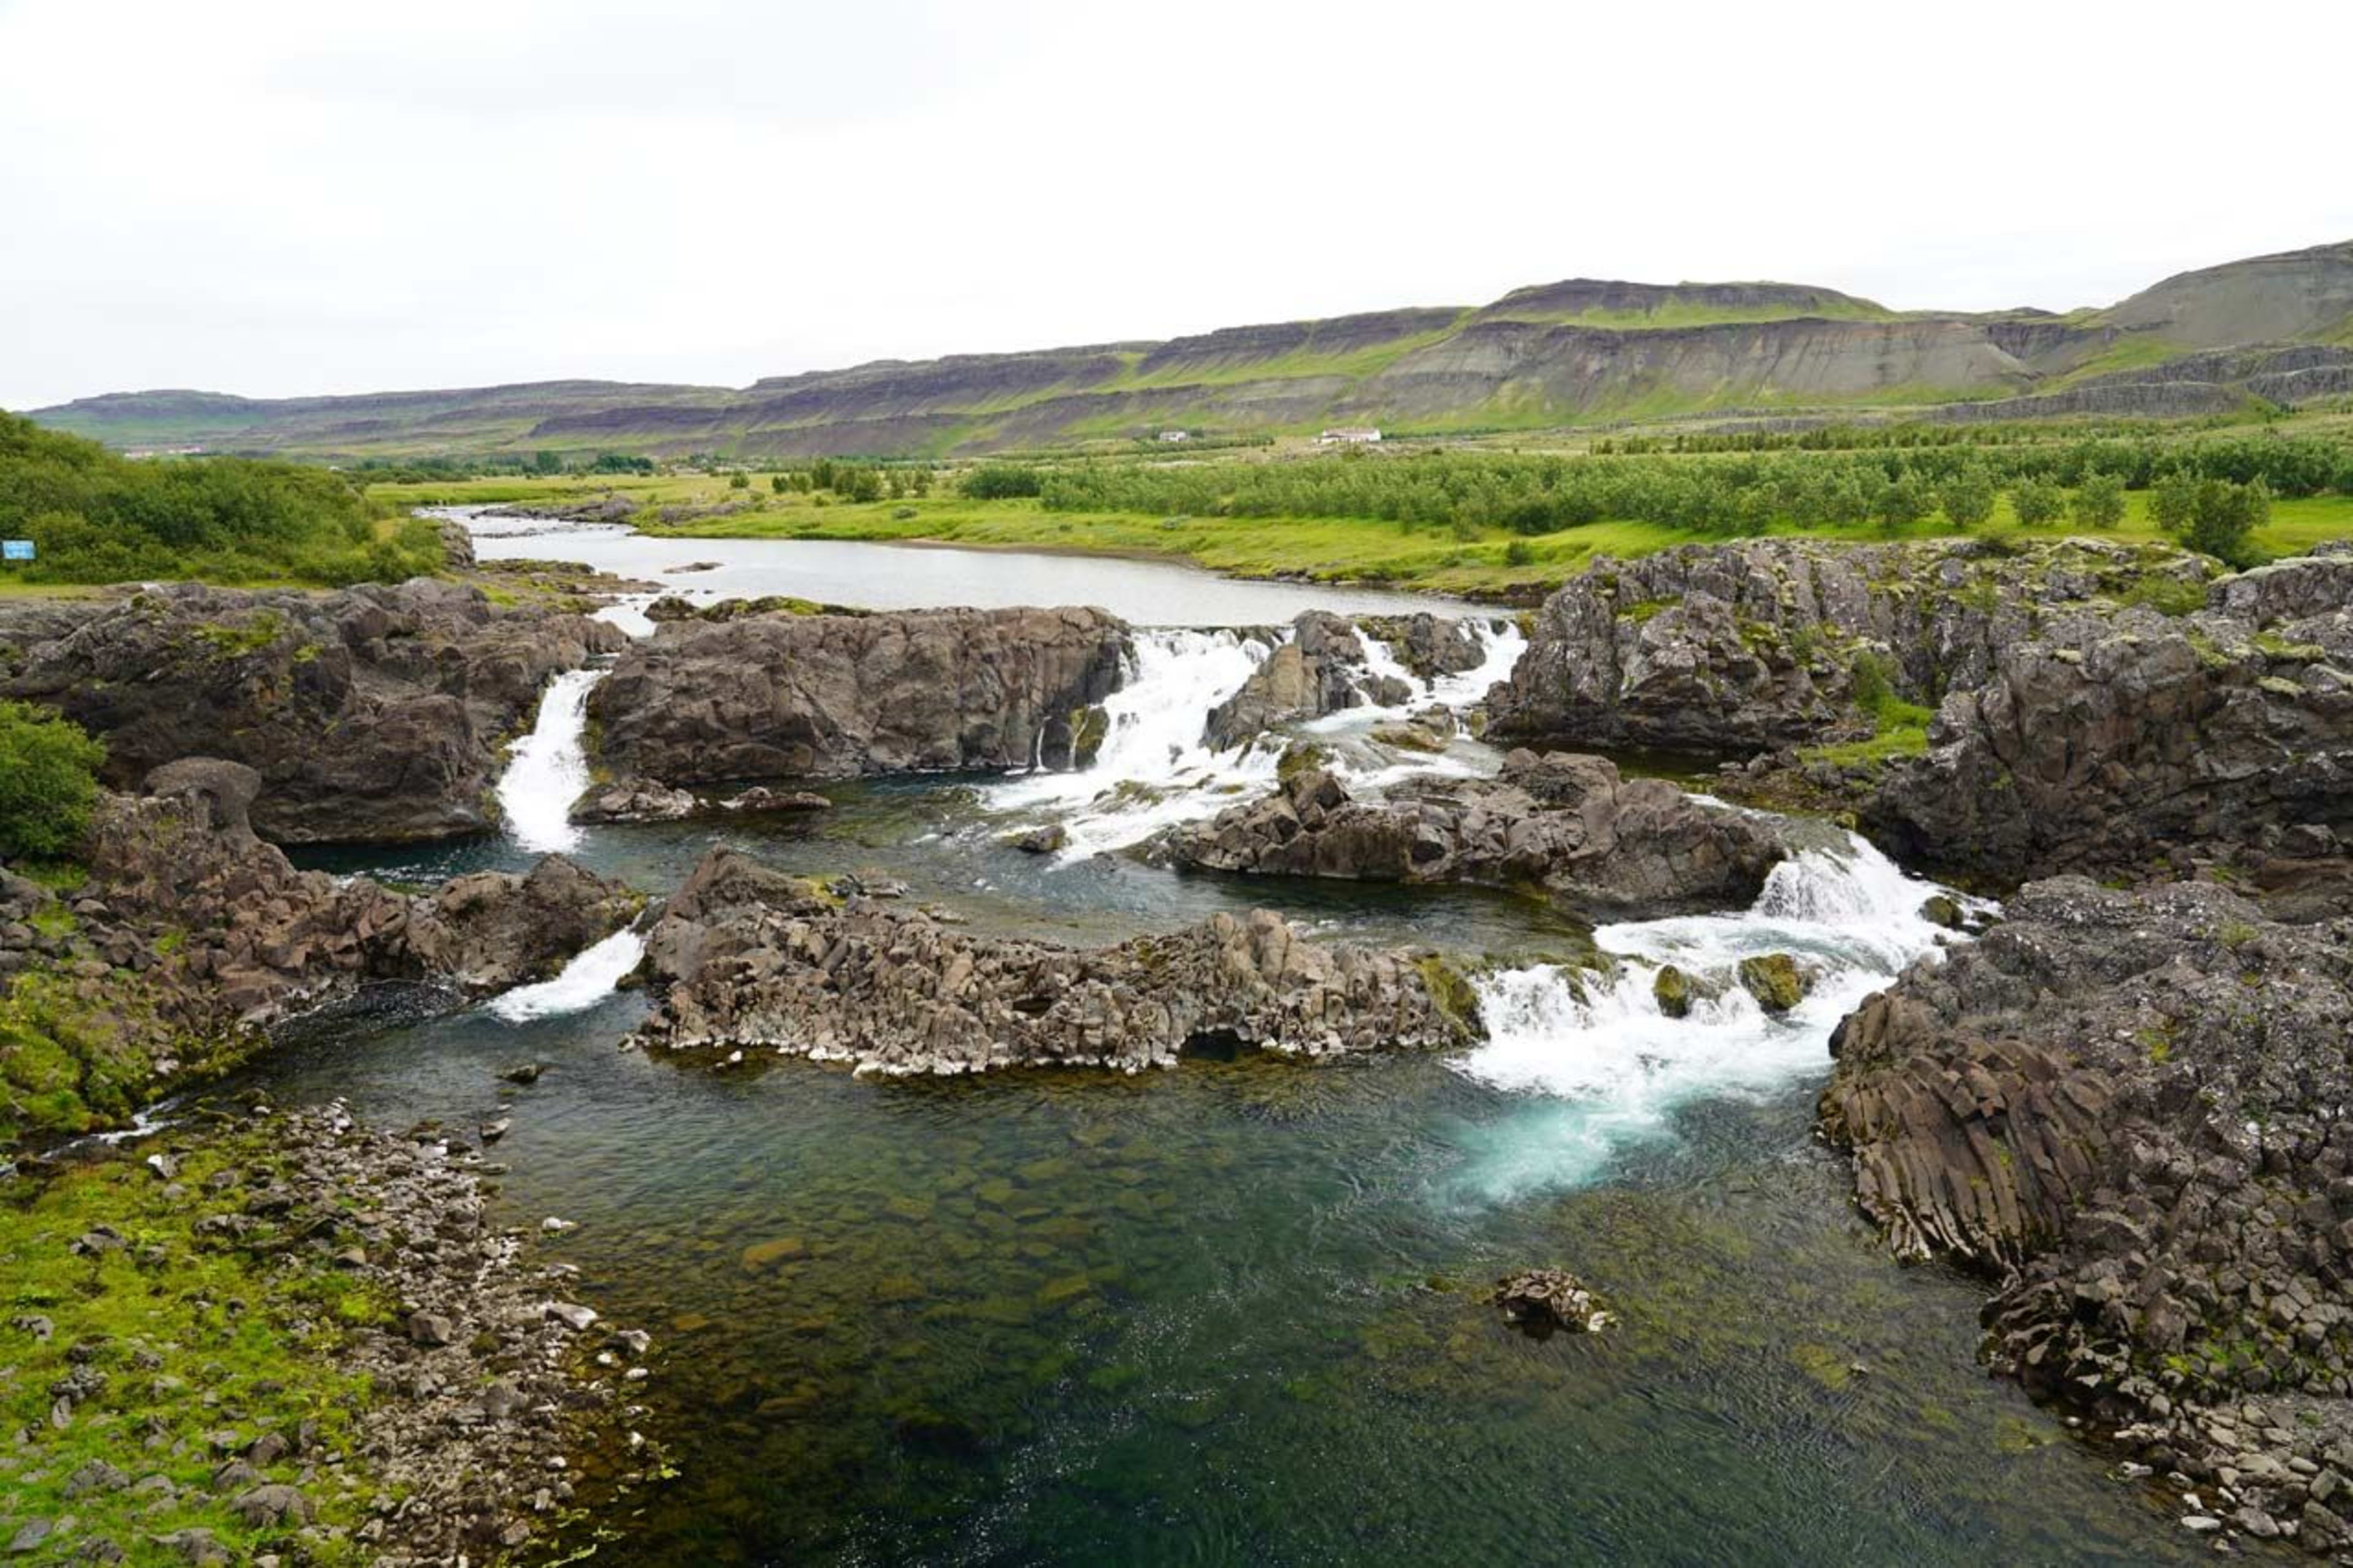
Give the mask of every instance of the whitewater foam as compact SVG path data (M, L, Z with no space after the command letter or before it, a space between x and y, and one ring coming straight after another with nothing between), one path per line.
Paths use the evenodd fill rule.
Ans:
M1493 973L1476 981L1489 1039L1454 1064L1468 1076L1496 1088L1535 1097L1531 1104L1472 1135L1473 1157L1463 1179L1489 1196L1587 1181L1626 1144L1666 1134L1679 1108L1701 1099L1763 1095L1820 1071L1826 1064L1829 1036L1840 1020L1913 960L1938 952L1947 934L1918 912L1937 887L1908 876L1857 836L1840 849L1806 850L1778 866L1747 911L1602 926L1595 942L1620 960L1613 974L1542 965ZM1821 971L1808 997L1784 1016L1768 1016L1736 982L1740 959L1785 952ZM1661 967L1672 963L1693 979L1700 994L1683 1019L1661 1014L1652 990Z
M643 940L634 930L623 929L580 952L554 978L502 993L486 1004L492 1014L510 1022L522 1022L583 1011L605 1000L638 964L643 954Z
M512 758L496 788L510 837L520 848L535 853L566 852L579 847L582 832L567 819L570 807L589 784L589 771L583 743L588 692L605 677L606 670L565 671L554 677L543 697L533 731L513 747Z

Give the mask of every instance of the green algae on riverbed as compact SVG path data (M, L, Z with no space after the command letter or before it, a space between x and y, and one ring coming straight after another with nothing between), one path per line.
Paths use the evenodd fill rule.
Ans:
M1629 1560L1783 1562L2147 1561L2171 1545L2168 1527L2016 1392L1975 1366L1975 1283L1894 1263L1845 1205L1842 1168L1810 1147L1810 1090L1701 1103L1589 1177L1580 1159L1547 1185L1528 1173L1563 1145L1573 1104L1493 1091L1429 1058L1316 1068L1250 1058L1124 1079L1082 1071L882 1083L796 1061L754 1075L614 1050L641 1004L625 998L519 1029L479 1015L316 1038L275 1063L269 1080L285 1094L343 1093L376 1119L467 1118L502 1105L509 1218L577 1220L554 1248L583 1269L582 1299L658 1334L648 1428L681 1471L665 1489L630 1497L604 1522L630 1563ZM1525 1337L1481 1299L1493 1276L1525 1263L1566 1263L1609 1298L1622 1321L1602 1336ZM524 1056L550 1064L530 1089L500 1087L497 1068Z

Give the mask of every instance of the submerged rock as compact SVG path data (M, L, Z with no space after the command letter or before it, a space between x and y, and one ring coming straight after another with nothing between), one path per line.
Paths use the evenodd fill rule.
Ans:
M1162 850L1175 864L1198 869L1415 882L1461 882L1542 889L1564 903L1588 912L1637 919L1745 903L1756 897L1771 868L1789 852L1778 828L1767 818L1701 802L1664 780L1623 778L1614 764L1599 757L1514 752L1493 780L1436 779L1409 782L1378 801L1357 801L1335 773L1303 765L1274 794L1166 834Z
M1535 1331L1544 1332L1557 1329L1577 1332L1599 1332L1613 1320L1593 1293L1573 1275L1558 1269L1529 1269L1501 1278L1489 1297L1509 1321Z
M763 1047L891 1073L968 1071L1024 1065L1166 1066L1190 1049L1243 1047L1321 1058L1385 1048L1424 1048L1460 1044L1476 1036L1477 1017L1462 1009L1468 990L1430 955L1322 945L1267 910L1239 919L1222 913L1179 931L1092 949L970 933L923 913L854 897L842 904L808 883L764 868L731 849L707 855L649 930L644 971L655 1009L638 1037L647 1044L721 1048Z

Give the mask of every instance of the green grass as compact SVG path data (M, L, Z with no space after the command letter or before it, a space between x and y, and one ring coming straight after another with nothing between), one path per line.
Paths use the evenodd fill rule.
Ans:
M1523 598L1556 586L1601 556L1633 557L1683 544L1720 542L1722 537L1633 521L1605 521L1530 537L1496 528L1470 529L1466 539L1449 528L1364 519L1160 517L1132 513L1047 511L1035 499L978 501L950 494L858 505L818 505L808 496L731 491L720 477L667 476L611 481L572 477L544 479L493 479L375 487L371 494L413 505L579 500L618 490L640 504L639 527L666 538L791 538L945 542L984 548L1041 548L1094 553L1172 557L1239 576L1303 574L1314 579L1374 581L1449 595ZM2353 537L2353 497L2324 496L2274 501L2271 523L2255 534L2255 546L2271 554L2297 553L2327 540ZM1778 527L1771 532L1859 542L1957 536L1962 531L1936 517L1894 532L1874 524L1803 529ZM2087 534L2067 521L2021 530L2005 496L1976 535L2012 539L2057 539ZM673 505L714 505L748 497L757 509L669 526L651 521L651 509ZM2164 540L2147 516L2147 495L2134 493L2119 529L2088 536L2131 543ZM1524 545L1525 563L1505 560L1514 542Z
M291 1438L307 1420L327 1450L350 1455L372 1393L364 1379L343 1372L335 1358L350 1326L388 1321L394 1303L301 1252L268 1262L195 1233L200 1217L236 1209L273 1174L275 1155L259 1135L227 1138L185 1158L175 1194L144 1167L119 1161L69 1172L45 1184L13 1182L0 1202L0 1408L14 1438L0 1458L0 1492L15 1520L75 1518L71 1536L51 1538L67 1550L103 1536L146 1563L153 1536L188 1527L210 1529L239 1561L283 1546L291 1531L250 1531L229 1510L237 1490L214 1495L210 1474L221 1461L207 1436L226 1430L248 1442L271 1430ZM301 1489L327 1524L352 1526L375 1496L355 1466L328 1467ZM114 1464L134 1481L160 1473L177 1489L167 1503L127 1489L65 1495L69 1477L93 1459ZM79 1356L104 1388L75 1405L62 1427L52 1419L50 1386L75 1373ZM79 1255L69 1244L101 1225L125 1239L122 1247ZM303 1461L290 1455L262 1470L266 1480L296 1482ZM12 1323L18 1316L47 1318L54 1329L45 1342ZM361 1550L323 1543L324 1562L358 1561ZM213 1193L208 1182L221 1172L227 1185Z

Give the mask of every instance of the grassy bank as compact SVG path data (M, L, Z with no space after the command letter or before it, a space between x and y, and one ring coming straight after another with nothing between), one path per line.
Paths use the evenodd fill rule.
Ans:
M273 1249L271 1224L237 1241L202 1229L202 1215L236 1212L271 1182L279 1156L256 1135L227 1136L189 1152L168 1183L145 1166L113 1161L46 1182L12 1181L0 1198L0 1300L5 1300L0 1402L10 1431L29 1434L0 1457L0 1489L11 1535L38 1524L50 1529L41 1561L63 1560L103 1539L138 1561L195 1560L156 1544L158 1537L201 1529L240 1562L287 1544L301 1521L256 1523L237 1503L253 1486L292 1481L326 1454L346 1452L371 1397L367 1380L341 1367L337 1352L351 1329L389 1321L396 1303L312 1253ZM337 1467L333 1484L306 1483L304 1496L322 1526L349 1527L374 1500L357 1472ZM363 1561L357 1543L315 1539L313 1562ZM225 1487L217 1478L242 1454L251 1478ZM247 1453L267 1433L279 1441Z
M953 494L848 505L805 494L733 489L723 477L670 476L613 484L572 479L480 480L423 486L378 486L370 493L405 505L522 503L549 505L620 492L639 503L638 527L663 536L936 542L979 547L1037 548L1173 557L1234 575L1378 581L1431 592L1499 597L1527 596L1553 587L1601 555L1626 557L1724 536L1643 522L1609 520L1531 536L1497 526L1440 526L1349 518L1150 516L1124 511L1050 511L1036 497L981 501ZM2254 545L2269 554L2295 553L2323 541L2353 536L2353 496L2326 495L2274 501L2270 523L2254 534ZM1959 535L1963 531L1934 515L1895 530L1875 523L1818 527L1767 526L1767 531L1862 542ZM2064 520L2022 530L2005 494L1974 534L2053 539L2086 531ZM2127 494L2124 521L2105 537L2131 541L2164 538L2148 515L2148 493ZM663 522L662 508L717 508L733 502L746 510Z

